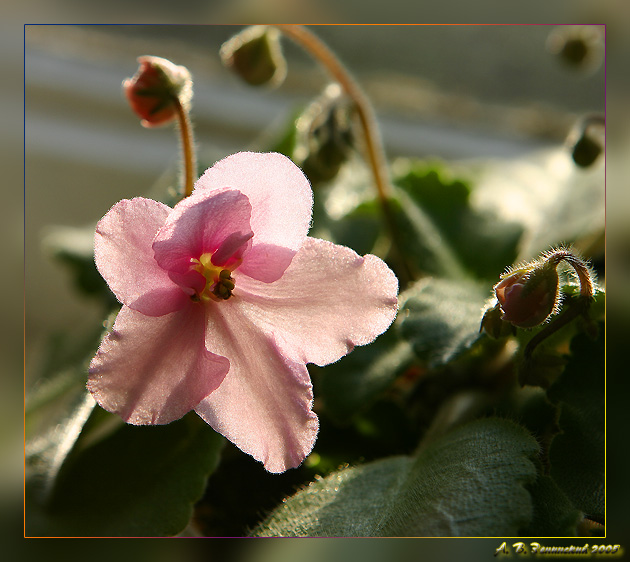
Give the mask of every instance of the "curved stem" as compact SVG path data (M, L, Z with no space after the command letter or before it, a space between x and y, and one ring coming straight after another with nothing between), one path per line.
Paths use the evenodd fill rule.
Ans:
M582 119L581 124L582 129L585 130L589 127L594 125L598 126L605 127L605 115L595 113L587 115Z
M580 295L576 300L571 302L567 310L553 321L548 324L537 334L528 343L524 351L524 357L526 361L531 358L535 348L544 340L574 319L581 315L586 314L594 294L595 286L592 273L586 262L581 258L573 253L570 249L562 248L557 248L546 253L543 260L556 268L562 260L569 264L574 270L578 278L580 285Z
M323 65L354 102L359 120L364 131L366 146L370 164L379 196L383 202L390 194L391 189L387 175L384 152L372 107L364 93L336 56L320 39L307 29L299 25L285 24L275 24L274 27L278 28L287 36L303 47L317 60Z
M182 150L183 164L183 196L186 197L192 194L196 175L196 159L192 126L187 110L182 105L179 99L176 99L175 106L177 112Z
M373 109L368 99L349 72L330 49L315 35L303 26L291 24L272 24L288 37L301 46L319 62L323 65L345 92L353 101L359 121L363 130L368 160L375 183L380 204L405 273L408 279L412 278L411 269L405 258L400 251L399 234L389 200L393 190L389 178L384 150Z
M546 257L546 261L552 263L555 267L563 260L573 268L580 283L580 292L581 296L589 299L593 297L594 291L594 285L593 276L590 269L585 261L567 249L560 248L549 252Z

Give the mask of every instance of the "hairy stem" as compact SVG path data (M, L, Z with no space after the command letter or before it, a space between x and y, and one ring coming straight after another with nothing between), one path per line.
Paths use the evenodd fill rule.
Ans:
M529 341L524 351L524 356L526 360L530 359L535 349L539 344L561 328L579 316L586 314L595 290L595 285L592 272L585 261L570 250L566 248L557 248L545 253L543 258L544 262L551 264L556 267L563 261L567 263L573 268L580 283L580 294L578 298L571 302L567 310L547 325Z
M545 261L549 262L556 266L563 260L573 268L580 283L580 292L581 296L590 299L594 293L594 287L593 274L585 261L581 258L577 256L568 249L559 248L551 251L546 255Z
M274 24L281 32L303 48L326 69L353 102L363 132L368 160L375 183L380 204L397 250L400 254L400 236L394 218L389 199L393 192L389 177L384 150L373 109L368 99L349 72L330 49L315 35L303 26L290 24ZM398 256L408 278L411 279L411 270L403 255Z
M182 105L179 99L176 99L175 104L177 113L182 151L183 169L183 177L182 181L183 187L183 196L186 197L192 194L196 175L196 157L194 145L194 140L191 122L187 111Z

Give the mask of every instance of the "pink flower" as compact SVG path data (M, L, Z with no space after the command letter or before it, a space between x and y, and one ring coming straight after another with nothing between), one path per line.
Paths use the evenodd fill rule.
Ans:
M222 435L261 462L270 473L298 466L312 449L318 429L318 418L312 410L313 395L306 362L324 365L338 360L358 345L365 345L386 330L396 316L398 281L383 261L371 254L361 258L351 249L306 236L311 222L312 192L306 177L290 160L279 154L238 153L218 162L197 181L193 194L172 208L150 199L138 198L118 202L97 225L95 241L95 264L123 306L110 333L105 336L90 366L88 387L99 404L131 424L166 424L193 410Z

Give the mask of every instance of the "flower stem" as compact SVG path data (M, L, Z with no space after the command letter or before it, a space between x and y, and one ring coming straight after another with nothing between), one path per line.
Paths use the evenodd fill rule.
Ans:
M182 151L183 169L182 189L184 198L191 195L194 187L196 172L196 158L192 125L187 111L183 106L179 99L176 99L175 106L177 113Z
M378 198L397 250L400 254L399 234L390 205L389 198L393 191L389 178L384 150L373 109L367 97L348 71L331 50L313 33L301 25L287 24L273 24L287 36L302 47L328 71L339 84L354 104L359 121L363 130L368 160L377 190ZM407 278L411 278L411 270L403 255L400 255L401 264L404 268Z
M545 261L549 262L556 266L563 260L573 268L580 283L580 295L588 299L592 298L594 293L594 287L593 274L585 261L573 253L569 249L559 248L548 252L545 256Z
M382 200L386 200L389 194L390 188L387 176L384 153L372 107L362 90L332 51L317 37L307 29L299 25L285 24L274 25L287 36L303 47L317 60L322 64L345 91L348 96L353 100L365 136L366 146L370 164L379 196Z
M544 261L551 264L556 268L563 260L573 268L580 283L580 293L578 298L571 302L566 311L547 325L527 343L524 353L525 360L531 359L535 348L543 341L574 319L581 315L587 316L589 306L594 295L595 285L593 278L593 274L585 261L570 250L566 248L557 248L546 253L543 257Z

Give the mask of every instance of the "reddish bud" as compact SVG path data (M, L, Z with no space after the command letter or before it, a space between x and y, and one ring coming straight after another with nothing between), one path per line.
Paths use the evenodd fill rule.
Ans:
M183 66L178 66L163 58L151 56L142 56L137 59L140 65L135 75L123 82L123 88L126 96L133 110L142 120L142 125L146 127L152 127L165 124L173 120L177 115L177 105L179 104L187 111L192 95L192 81L189 71Z
M524 268L513 271L506 275L494 288L495 293L503 312L502 320L509 322L516 327L529 328L542 324L558 309L559 279L555 264L549 263L537 264L531 269Z

